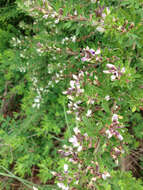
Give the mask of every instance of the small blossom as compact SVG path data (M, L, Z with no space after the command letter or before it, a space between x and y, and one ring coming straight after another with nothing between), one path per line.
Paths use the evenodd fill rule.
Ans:
M51 171L52 176L53 174L55 177L57 173L53 171Z
M121 142L123 140L123 136L120 134L118 134L117 137Z
M99 26L95 29L98 31L102 33L106 30L101 26Z
M102 50L98 49L95 51L95 55L97 55L101 53L101 51Z
M121 70L122 73L125 73L125 68L124 66Z
M75 81L71 80L70 82L70 86L73 88L75 88Z
M77 10L75 10L74 13L74 15L77 15Z
M76 120L79 121L81 121L80 117L76 116Z
M106 130L106 132L105 132L108 136L108 138L111 138L113 135L110 130Z
M116 67L112 64L107 64L107 66L106 64L107 68L114 70L116 70Z
M74 97L70 95L67 96L69 100L74 100Z
M63 148L66 149L69 147L67 145L63 145Z
M49 15L47 14L42 17L46 19L47 19Z
M68 109L67 114L71 114L73 112L69 110Z
M63 190L69 190L69 187L67 187L62 183L57 183L58 187L62 189Z
M75 182L73 183L77 185L79 182L78 180Z
M117 114L113 114L112 118L112 122L118 122L118 115Z
M106 97L105 95L105 100L108 101L110 100L110 96L108 94Z
M84 58L81 58L81 61L85 62L86 61L90 61L90 59L86 57L82 57Z
M93 181L95 182L96 181L96 177L94 177L90 180Z
M68 165L66 164L64 164L64 171L67 172L68 170Z
M33 190L37 190L39 189L34 186L33 187Z
M95 50L91 49L89 49L89 51L94 57L95 53Z
M78 141L76 136L75 135L73 136L69 139L70 140L68 141L72 143L74 147L78 147L79 145Z
M106 14L105 13L102 13L102 16L105 20Z
M75 74L71 75L73 76L73 79L78 80L78 78Z
M76 135L81 132L80 131L78 128L78 127L76 127L73 129Z
M92 110L88 110L86 114L87 117L90 117L92 112Z
M107 16L108 15L109 15L111 11L110 11L109 7L106 7Z
M84 133L84 137L88 137L88 134L86 133Z
M56 19L55 22L55 24L58 24L59 23L59 19Z
M107 173L102 174L102 178L105 180L108 178L106 177L110 177L110 175L107 171Z
M82 149L82 146L79 146L77 150L79 153Z
M111 76L111 81L114 81L116 78L116 76L114 75Z
M110 74L112 72L108 70L104 70L103 73L108 74Z
M76 42L76 36L73 36L72 38L71 36L72 42Z

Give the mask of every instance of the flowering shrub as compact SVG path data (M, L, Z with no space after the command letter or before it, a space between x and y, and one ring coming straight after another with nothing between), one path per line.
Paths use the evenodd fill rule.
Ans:
M140 158L142 154L142 140L143 135L142 131L143 91L142 68L143 70L142 57L142 23L143 15L142 13L143 5L140 0L110 1L100 1L96 0L86 1L73 0L67 1L48 1L40 0L36 1L24 0L15 0L16 12L24 13L29 20L27 23L25 19L19 20L17 34L13 31L8 41L9 45L8 50L0 48L1 54L0 58L1 63L0 67L5 69L0 73L3 77L0 82L6 86L0 91L2 95L1 108L1 120L0 139L4 147L0 152L0 161L2 165L11 170L16 175L21 177L34 178L40 180L41 184L38 186L32 184L30 188L37 189L48 189L49 185L43 187L43 183L53 183L52 188L67 190L82 189L116 189L135 189L139 190L143 189L142 181L135 179L126 163L127 157L134 150L140 150L138 157L138 167L140 168L143 162ZM0 36L5 35L0 31ZM9 102L13 102L12 106Z

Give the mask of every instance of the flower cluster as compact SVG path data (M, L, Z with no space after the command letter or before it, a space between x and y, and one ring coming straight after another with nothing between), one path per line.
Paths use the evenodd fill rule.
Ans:
M83 56L81 60L84 62L87 61L87 62L91 60L93 56L94 58L95 55L99 55L101 53L100 49L97 49L96 51L93 49L89 49L88 45L87 47L83 49L84 58ZM100 57L96 57L96 60L100 59L98 58Z
M119 156L121 156L124 152L123 148L121 147L123 146L118 146L120 147L116 147L112 148L111 153L112 158L114 159L116 164L118 165L119 163L119 159L118 161Z
M63 38L61 43L64 44L67 42L72 41L74 44L76 41L76 36L74 36L76 35L72 36L69 38L67 37Z
M83 184L80 181L84 174L85 175L89 175L89 178L84 185L85 188L90 189L94 188L95 186L95 182L99 179L107 180L106 179L110 176L109 172L105 171L100 172L99 162L95 159L94 154L98 151L99 141L99 140L89 137L87 133L81 134L81 132L78 127L73 128L74 134L70 139L69 137L69 142L73 145L71 146L63 145L63 150L59 150L59 152L65 159L65 164L63 165L63 169L62 173L52 172L53 175L57 177L57 184L60 189L65 190L72 190L74 186L75 187L80 187L77 185L81 185L80 188ZM86 160L83 159L83 154L81 157L81 151L86 157L87 151L92 148L95 150L91 156L89 165Z
M110 138L114 135L116 137L121 141L123 140L123 136L118 132L118 128L119 129L124 127L120 125L118 120L119 118L120 117L116 114L113 114L112 119L112 124L110 125L108 130L105 131L107 132L105 132L108 138Z
M66 94L68 99L69 99L68 108L70 109L66 112L69 114L74 113L77 121L81 121L82 120L81 115L85 110L85 108L81 105L84 103L82 99L83 99L84 93L84 87L86 84L95 85L99 85L99 83L97 77L94 72L88 73L90 72L85 72L81 70L77 75L73 74L72 76L72 80L70 82L70 86L67 90L62 93L65 94ZM94 105L95 99L95 98L88 97L88 101L85 103L88 105ZM86 116L89 117L91 116L92 112L91 108L86 111Z
M108 74L112 74L111 77L111 81L117 80L118 79L119 80L121 76L125 73L125 68L123 67L122 69L118 68L117 68L112 64L108 64L106 65L109 70L104 70L103 73Z

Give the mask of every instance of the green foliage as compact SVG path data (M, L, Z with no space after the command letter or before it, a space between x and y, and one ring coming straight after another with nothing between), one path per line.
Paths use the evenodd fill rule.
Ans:
M105 0L100 2L95 0L45 1L16 0L16 1L1 2L0 16L0 87L0 110L1 114L0 121L1 125L0 132L0 165L5 167L8 174L15 179L17 178L21 183L28 183L24 179L38 179L41 184L37 187L42 190L51 188L46 184L56 184L63 189L96 189L119 190L143 189L142 181L135 179L131 173L125 170L131 170L124 165L123 160L134 148L141 149L141 140L143 136L142 130L143 90L143 81L142 77L143 71L143 58L142 47L143 45L142 34L143 5L141 0L131 0L121 1L113 0L109 1ZM11 176L7 171L11 170ZM32 188L33 184L28 184ZM47 185L43 187L42 183ZM142 165L143 161L138 164Z

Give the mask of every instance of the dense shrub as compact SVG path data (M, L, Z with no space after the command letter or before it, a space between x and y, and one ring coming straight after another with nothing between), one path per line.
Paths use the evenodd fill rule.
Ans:
M142 178L142 173L140 169L143 164L141 159L142 153L142 140L143 134L142 130L143 94L143 81L142 76L143 72L142 35L143 4L141 0L110 1L86 0L80 1L76 0L64 1L28 1L17 0L11 3L14 7L6 17L7 10L10 10L11 2L3 5L2 18L0 21L2 28L0 31L0 38L2 42L0 46L0 65L1 118L0 139L2 148L0 150L1 176L8 172L8 176L18 180L26 185L26 188L32 187L31 178L35 184L33 188L44 189L100 189L115 189L128 190L136 189L141 190L143 188L141 179L137 179L132 176L137 174L138 178ZM134 152L132 151L137 151L134 167L130 166L131 161L126 159ZM138 171L133 173L137 165ZM51 182L54 186L50 186ZM58 187L54 187L55 183Z

